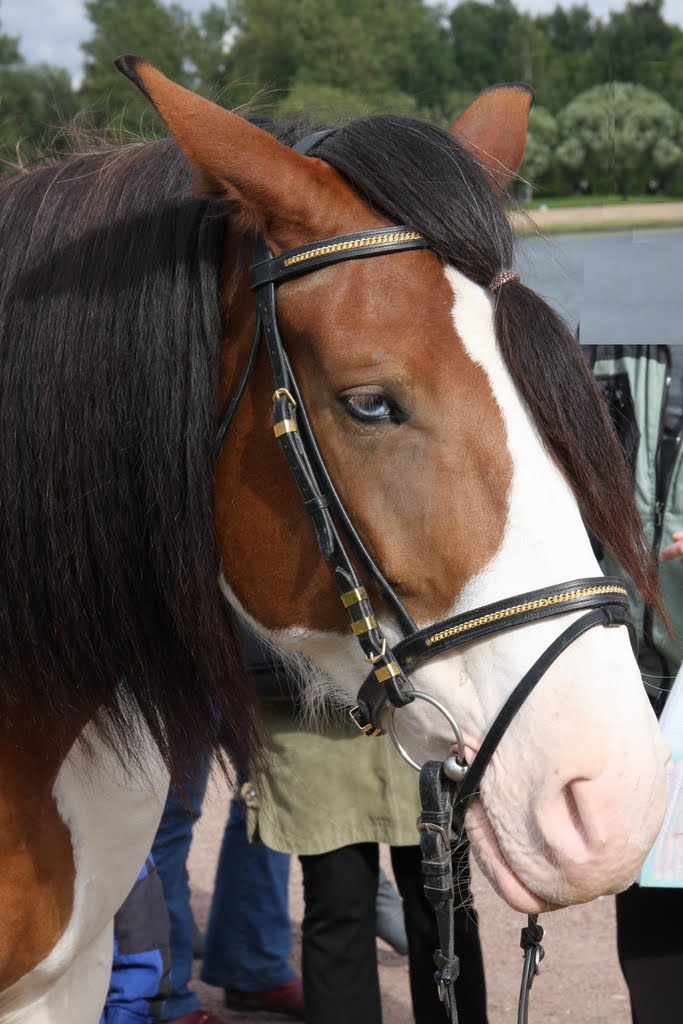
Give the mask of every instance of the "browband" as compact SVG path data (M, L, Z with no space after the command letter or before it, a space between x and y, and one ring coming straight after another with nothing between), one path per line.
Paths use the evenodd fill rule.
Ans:
M250 272L251 289L256 289L270 282L276 283L328 265L355 258L375 256L406 250L427 248L427 242L419 233L406 226L394 226L385 228L373 229L325 239L287 251L278 256L259 261L252 266Z

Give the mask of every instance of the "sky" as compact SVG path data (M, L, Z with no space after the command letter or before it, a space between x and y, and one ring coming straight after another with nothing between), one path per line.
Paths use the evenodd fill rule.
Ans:
M46 61L67 68L75 79L79 79L82 59L78 44L89 36L89 24L85 16L82 0L0 0L0 26L5 33L21 38L21 53L30 62ZM553 9L558 0L519 0L517 7L531 13L544 13ZM666 0L664 11L666 19L683 26L683 0ZM599 17L613 9L625 7L625 0L588 0L588 5ZM195 15L210 5L210 0L181 0L182 6ZM135 53L135 40L131 39L129 50ZM454 6L453 0L446 0L446 7ZM573 0L564 0L564 4L569 5Z

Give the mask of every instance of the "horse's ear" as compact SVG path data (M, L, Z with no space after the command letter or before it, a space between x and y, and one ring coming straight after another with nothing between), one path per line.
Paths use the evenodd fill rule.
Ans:
M458 119L451 129L452 136L469 150L488 171L495 189L502 192L521 165L525 149L528 118L534 99L534 92L528 85L515 83L492 86L479 94Z
M339 195L341 180L329 165L294 152L267 133L244 119L170 81L152 64L141 57L121 56L114 63L145 95L167 126L213 196L235 201L253 225L263 231L276 248L292 244L292 238L311 229L315 238L314 224L323 215L335 192Z

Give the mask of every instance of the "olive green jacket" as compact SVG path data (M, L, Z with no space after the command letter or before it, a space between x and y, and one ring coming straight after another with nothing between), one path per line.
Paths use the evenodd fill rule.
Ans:
M270 738L268 754L269 770L249 780L242 790L247 812L249 838L261 838L272 850L297 854L320 854L351 844L375 842L398 846L417 845L416 819L419 812L418 773L406 764L396 752L388 736L369 738L349 722L339 719L319 730L307 729L289 703L278 701L266 704L266 721Z

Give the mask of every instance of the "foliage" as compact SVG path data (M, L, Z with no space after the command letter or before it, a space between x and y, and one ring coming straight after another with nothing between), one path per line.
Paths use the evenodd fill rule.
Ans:
M644 191L649 181L667 177L681 161L683 154L680 144L681 117L663 98L641 86L617 82L598 86L581 94L563 110L558 119L561 140L556 157L574 179L585 177L594 191L615 191L626 197L635 190Z
M50 146L57 129L76 113L77 105L69 76L65 70L46 64L28 65L21 56L17 39L0 33L0 162L5 166L23 165L44 149Z
M285 115L310 107L312 120L340 120L364 112L411 113L447 127L477 92L498 81L527 81L534 85L538 105L532 113L523 176L546 194L574 188L585 179L595 188L641 189L653 178L661 188L683 192L682 139L673 121L683 110L683 30L665 20L663 0L629 0L623 8L598 19L586 2L557 6L548 14L532 15L522 10L518 0L411 0L217 0L194 19L178 0L85 0L92 36L83 43L83 78L76 96L65 71L44 65L31 67L22 60L18 40L0 33L0 147L6 152L39 150L52 125L71 118L79 107L89 109L89 124L124 134L160 134L164 130L144 99L113 69L112 58L123 52L138 52L157 64L173 79L233 108L242 104Z
M93 37L80 45L84 55L84 73L79 95L80 104L89 109L92 122L98 127L114 127L119 131L143 134L147 131L156 131L158 123L144 98L130 86L112 64L113 59L120 54L139 53L159 66L173 79L191 88L198 83L191 58L196 42L197 30L189 14L177 3L166 6L159 0L86 0L85 9L93 27Z
M558 131L557 122L550 112L541 107L534 107L531 112L529 122L529 129L524 161L520 170L520 174L523 179L535 188L541 187L547 183L554 167L554 158L558 137Z
M368 114L387 113L416 116L418 113L416 101L413 97L403 93L387 93L383 95L375 94L371 103L367 97L354 92L323 85L309 85L297 82L287 96L277 105L276 112L280 115L293 115L303 110L309 112L312 121L323 123L342 123L356 116Z
M231 96L243 101L259 90L270 89L286 93L297 87L324 87L343 91L373 107L390 95L414 96L416 107L444 105L452 86L452 70L448 38L437 9L419 0L279 0L227 0L228 18L221 21L216 5L211 10L212 25L204 19L205 40L216 49L217 30L229 43L221 61L220 88L232 84Z

